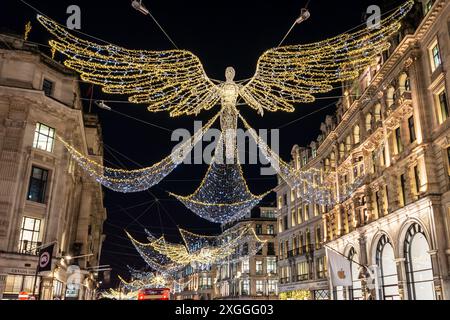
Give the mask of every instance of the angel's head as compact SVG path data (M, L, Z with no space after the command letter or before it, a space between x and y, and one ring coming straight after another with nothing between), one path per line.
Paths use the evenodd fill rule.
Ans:
M225 73L225 77L227 82L233 82L236 74L235 69L232 67L227 67Z

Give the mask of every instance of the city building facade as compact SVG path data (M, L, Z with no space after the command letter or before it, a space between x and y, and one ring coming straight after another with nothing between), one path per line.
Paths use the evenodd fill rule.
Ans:
M315 299L327 296L337 300L386 299L450 299L450 113L448 96L450 79L450 2L443 0L417 1L416 6L404 22L398 38L391 40L392 46L352 83L344 83L343 97L337 105L336 116L328 116L320 128L321 134L308 148L294 147L292 166L299 170L319 169L323 172L319 182L330 187L336 200L328 205L319 205L301 200L301 190L291 190L282 180L276 190L278 202L280 293L288 298ZM323 273L327 268L325 246L339 252L351 261L353 286L336 288ZM375 272L375 288L367 287L362 279L360 264Z
M103 223L106 218L106 212L103 206L103 193L100 185L86 176L71 158L58 137L67 141L97 162L102 163L102 142L101 131L97 117L89 114L83 114L77 75L41 52L38 47L25 41L17 36L2 34L0 44L0 299L17 299L20 292L46 299L93 299L97 286L97 275L94 271L98 267L103 239ZM52 271L40 273L36 279L37 251L48 244L54 244ZM81 286L67 285L81 282Z
M213 282L216 276L216 266L211 266L204 268L196 268L193 266L189 265L182 270L173 284L174 290L174 300L211 300L215 298L214 289L214 284Z
M277 230L276 208L262 207L252 216L250 215L234 224L225 227L225 229L240 228L247 225L254 229L257 236L260 240L266 241L262 249L255 252L259 244L255 239L245 242L229 260L216 266L217 272L214 282L215 298L222 300L274 300L278 299L278 276L277 263L278 247L276 239Z

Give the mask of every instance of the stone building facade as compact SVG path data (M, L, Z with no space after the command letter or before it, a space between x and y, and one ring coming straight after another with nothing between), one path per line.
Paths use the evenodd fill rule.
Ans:
M106 212L103 206L103 194L100 185L82 174L57 137L61 137L98 162L102 163L102 145L101 130L97 117L89 114L83 114L77 76L63 66L40 52L37 46L30 44L15 36L2 34L0 44L0 299L17 299L19 292L36 293L42 299L93 299L97 285L97 276L93 270L98 266L103 238L103 223L106 218ZM50 243L55 243L52 271L40 274L33 290L37 258L37 248ZM79 277L82 286L68 289L66 285L73 277Z
M450 84L450 2L443 0L417 1L416 7L403 23L402 31L392 42L391 48L381 56L354 82L344 84L343 98L338 102L336 115L327 117L320 127L321 135L307 148L294 147L292 165L303 170L314 168L323 170L322 184L330 185L338 203L325 206L305 202L283 182L277 187L280 252L280 291L302 298L314 299L316 290L327 290L331 299L450 299L450 108L448 96ZM321 248L325 245L338 251L352 261L353 287L334 287L329 280L318 276L326 267L326 254ZM370 267L376 274L376 289L369 291L361 281L359 264ZM309 274L310 278L302 277L302 273Z
M232 225L225 227L229 229L241 227L247 225L254 229L258 238L267 242L260 251L253 255L254 249L258 245L255 240L244 242L235 257L231 257L229 261L216 266L217 272L214 283L215 299L224 300L267 300L278 299L278 277L277 264L278 246L276 240L277 228L276 209L268 207L261 207L258 212L254 216L250 216Z

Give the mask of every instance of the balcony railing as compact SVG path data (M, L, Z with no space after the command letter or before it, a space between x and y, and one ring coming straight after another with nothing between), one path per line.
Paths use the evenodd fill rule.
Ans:
M300 274L302 275L298 275L297 278L297 282L307 281L311 279L310 278L309 274Z
M290 278L286 277L288 278L281 278L280 281L281 284L285 284L290 283Z
M34 242L26 240L22 240L24 241L20 241L19 246L18 253L22 254L33 255L37 255L38 253L38 249L42 244L42 242Z
M288 251L287 256L287 258L290 258L299 257L311 254L315 251L315 245L307 245L309 246L305 246Z

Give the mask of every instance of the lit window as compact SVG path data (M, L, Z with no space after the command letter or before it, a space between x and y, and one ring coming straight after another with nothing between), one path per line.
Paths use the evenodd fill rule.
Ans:
M274 235L275 233L274 225L268 225L267 228L267 234L270 235Z
M261 280L257 280L256 283L256 294L258 295L262 295L264 294L263 281Z
M354 138L354 142L355 144L359 144L360 142L360 128L357 124L357 126L355 126L353 132Z
M372 130L372 114L370 113L369 112L366 116L366 131L369 132Z
M268 273L272 274L272 275L277 273L277 262L275 257L268 257L267 260L267 273L270 274Z
M301 206L299 209L298 207L297 214L297 224L299 224L300 225L303 221L303 212Z
M256 273L259 275L263 274L263 261L256 261Z
M41 245L41 237L40 233L41 227L41 220L32 218L24 217L22 221L22 226L21 226L19 242L19 253L26 254L37 254L36 248Z
M381 104L377 104L375 107L374 114L375 122L381 121Z
M242 273L245 274L249 273L250 271L250 265L248 257L247 259L242 260Z
M36 285L33 291L33 285L35 281L35 276L11 275L6 276L6 282L4 290L4 294L12 294L17 295L21 292L25 291L30 293L39 291L40 281L41 278L39 276L36 280Z
M55 130L52 128L40 123L37 123L33 142L33 148L43 150L48 152L52 152L53 150L55 134Z
M249 295L250 283L250 281L248 280L243 280L242 283L242 295L247 296Z
M309 280L309 267L308 262L302 262L297 264L297 281L304 281Z
M431 46L430 53L430 55L432 71L433 72L440 67L442 63L439 45L436 40L436 42Z
M47 170L32 166L31 175L30 179L27 199L34 202L43 203L45 202L47 185L48 179L48 172Z
M51 81L47 79L44 79L43 81L42 90L43 90L45 95L48 96L52 96L53 94L54 86L54 82Z
M347 152L351 151L352 145L351 141L351 137L349 136L347 136L345 144L346 150Z
M291 211L291 223L292 227L295 227L296 225L296 211L297 210L293 209Z

